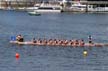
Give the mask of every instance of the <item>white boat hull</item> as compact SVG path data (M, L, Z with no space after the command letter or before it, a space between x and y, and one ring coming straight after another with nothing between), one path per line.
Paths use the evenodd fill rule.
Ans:
M61 13L61 10L42 10L36 9L38 10L34 10L34 11L42 13Z
M56 5L46 4L43 3L39 5L34 5L34 7L28 7L27 10L32 10L37 12L46 13L51 13L49 12L54 13L60 13L62 11L62 7L60 5Z

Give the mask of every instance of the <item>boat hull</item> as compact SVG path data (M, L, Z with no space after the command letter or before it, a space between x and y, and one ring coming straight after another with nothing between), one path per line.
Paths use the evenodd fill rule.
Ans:
M39 9L35 10L36 12L43 13L61 13L63 11L59 10L40 10Z
M69 47L67 46L72 47L99 47L108 46L108 44L100 43L88 44L90 43L84 43L86 44L82 46L78 45L80 46L72 45L64 45L60 44L62 45L54 44L48 44L38 43L34 43L31 41L22 42L14 41L10 41L11 45L12 44L25 45L30 45L43 46L62 46Z

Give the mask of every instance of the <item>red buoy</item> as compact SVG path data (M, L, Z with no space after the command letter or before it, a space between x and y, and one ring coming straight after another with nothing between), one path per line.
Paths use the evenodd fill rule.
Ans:
M16 58L17 60L20 56L19 52L18 54L17 52L15 56Z

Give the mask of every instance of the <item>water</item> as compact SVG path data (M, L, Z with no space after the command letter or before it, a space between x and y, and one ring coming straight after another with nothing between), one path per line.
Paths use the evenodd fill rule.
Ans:
M98 42L107 43L108 41L108 14L96 14L84 13L80 14L72 13L50 14L43 14L40 16L29 16L26 12L10 11L0 11L0 57L0 71L107 71L108 69L108 48L106 47L92 47L94 48L86 47L82 48L80 47L76 48L68 47L64 47L56 46L58 47L52 46L29 46L25 45L23 46L17 45L13 45L9 43L10 37L13 35L21 34L24 36L25 40L30 40L34 37L39 38L44 38L51 39L49 38L64 39L74 39L78 38L79 39L83 39L87 42L88 35L92 35L94 42ZM88 56L86 57L83 56L83 51L86 50L88 51ZM15 54L17 52L20 54L20 58L18 59L15 58Z

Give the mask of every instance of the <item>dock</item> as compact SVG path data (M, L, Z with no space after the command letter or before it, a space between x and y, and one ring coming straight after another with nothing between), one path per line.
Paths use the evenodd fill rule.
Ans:
M29 7L33 7L35 3L36 4L40 4L43 2L39 1L2 1L4 0L0 1L0 9L7 10L15 10L26 11L26 8ZM95 8L97 9L93 10L90 11L94 12L107 12L108 10L106 10L108 6L108 1L79 1L80 2L79 3L87 6L85 10L82 12L89 12L88 7L88 5L92 5L94 9ZM62 10L65 12L73 12L73 11L70 7L77 2L79 2L77 1L70 1L66 2L58 1L48 1L50 2L45 2L47 5L48 3L54 5L58 5L62 6ZM78 11L81 12L83 11Z

